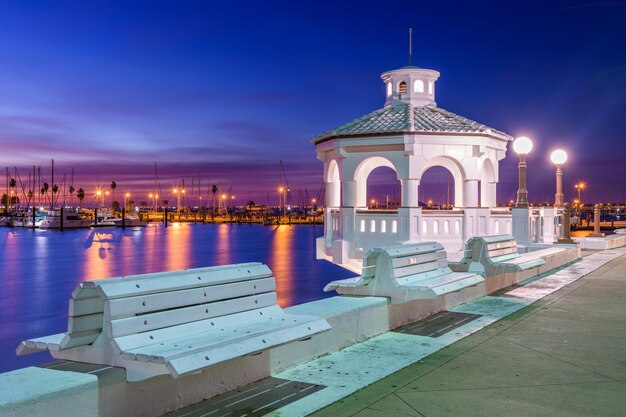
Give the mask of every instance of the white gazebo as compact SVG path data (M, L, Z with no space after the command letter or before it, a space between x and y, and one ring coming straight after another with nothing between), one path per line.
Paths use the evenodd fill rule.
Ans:
M324 162L324 177L326 184L325 234L317 243L318 257L346 266L357 265L366 249L392 244L435 240L442 243L448 251L461 251L465 241L474 236L504 233L511 233L511 215L509 210L496 210L496 186L498 182L499 162L505 157L508 143L513 137L500 131L437 107L435 102L436 84L440 74L434 70L409 66L383 73L381 77L386 86L386 99L384 107L313 138L318 158ZM454 180L454 207L450 210L426 210L419 206L419 187L424 172L435 165L448 169ZM366 191L368 177L373 170L382 166L394 169L401 186L401 206L396 210L368 210Z

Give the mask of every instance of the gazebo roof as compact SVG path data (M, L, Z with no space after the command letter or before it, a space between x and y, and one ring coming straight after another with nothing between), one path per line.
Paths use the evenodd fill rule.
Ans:
M312 142L317 143L334 138L362 136L397 135L397 134L414 133L436 134L441 133L455 135L485 135L508 141L513 139L510 135L440 108L433 105L420 106L418 107L403 103L397 103L372 112L313 138Z

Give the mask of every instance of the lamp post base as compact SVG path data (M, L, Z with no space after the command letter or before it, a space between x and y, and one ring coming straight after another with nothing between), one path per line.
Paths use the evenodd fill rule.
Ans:
M569 238L561 238L557 240L557 243L562 244L574 244L576 243L573 239Z

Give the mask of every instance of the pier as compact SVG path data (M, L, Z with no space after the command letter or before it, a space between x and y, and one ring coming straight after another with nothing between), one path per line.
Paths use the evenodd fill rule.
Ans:
M502 4L401 1L383 5L330 2L275 4L216 2L100 2L36 4L5 0L0 8L0 215L0 417L626 417L626 201L623 146L626 115L626 3L612 1L506 2Z
M625 370L621 360L626 354L625 344L626 338L622 330L626 308L621 300L626 293L626 256L621 255L582 278L430 355L310 415L314 417L385 415L420 416L445 416L449 415L482 416L505 415L515 417L542 415L575 417L604 416L621 417L626 406L624 391Z

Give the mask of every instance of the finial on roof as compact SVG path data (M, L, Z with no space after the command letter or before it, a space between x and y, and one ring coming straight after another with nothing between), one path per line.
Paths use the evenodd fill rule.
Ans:
M409 66L412 66L412 28L409 28Z

